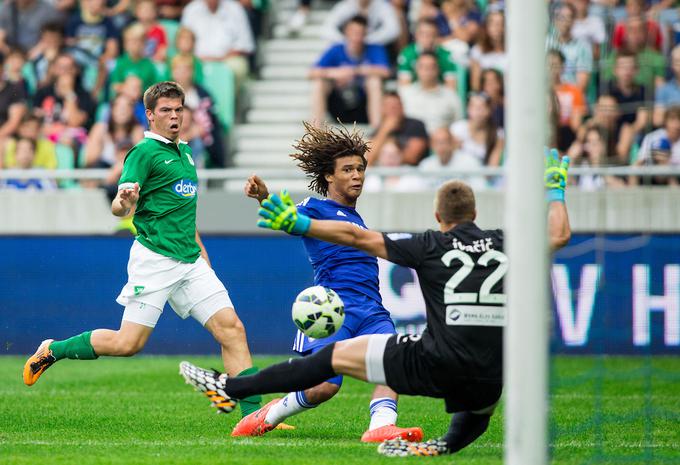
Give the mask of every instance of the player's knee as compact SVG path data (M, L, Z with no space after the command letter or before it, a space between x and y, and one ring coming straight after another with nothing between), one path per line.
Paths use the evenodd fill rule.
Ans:
M233 340L239 340L245 338L245 327L234 311L232 311L215 321L213 332L215 339L223 345L228 343Z
M138 353L142 349L144 345L140 340L122 340L117 342L116 346L115 355L123 357L130 357Z

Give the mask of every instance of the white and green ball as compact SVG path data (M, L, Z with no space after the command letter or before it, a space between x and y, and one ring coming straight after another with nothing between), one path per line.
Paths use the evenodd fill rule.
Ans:
M336 292L329 288L321 286L312 286L299 293L294 302L292 308L292 319L296 326L307 336L316 339L320 339L330 336L336 332L343 324L345 315L344 310L344 304Z

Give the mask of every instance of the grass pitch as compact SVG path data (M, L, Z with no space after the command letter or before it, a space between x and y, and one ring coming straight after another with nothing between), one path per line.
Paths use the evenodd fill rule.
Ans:
M147 357L127 359L102 359L90 362L62 361L50 369L33 388L25 388L20 377L24 358L0 357L0 463L4 465L175 464L296 464L355 464L428 462L466 464L501 464L503 454L502 407L493 419L485 436L454 457L400 459L377 456L374 445L361 444L358 440L368 423L368 402L372 386L347 378L339 396L321 407L290 419L296 431L275 431L261 438L230 438L229 433L241 415L215 415L207 400L184 384L177 371L179 361L186 358L201 366L221 366L217 357ZM557 357L554 364L551 403L552 456L554 464L680 464L680 358L647 358ZM422 426L427 437L436 437L446 430L449 420L440 400L404 396L399 403L401 426ZM264 367L280 358L257 358L257 363Z

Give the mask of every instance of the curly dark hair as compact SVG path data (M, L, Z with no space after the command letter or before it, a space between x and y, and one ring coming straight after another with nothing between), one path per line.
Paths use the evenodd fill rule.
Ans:
M310 178L309 189L325 197L328 193L328 183L324 176L335 173L335 160L342 157L353 156L360 156L365 166L368 164L364 154L369 150L367 142L363 138L363 133L355 128L350 132L345 126L335 127L325 125L321 127L316 127L308 122L303 122L305 133L302 138L294 143L293 147L297 152L289 155L298 162L298 167Z

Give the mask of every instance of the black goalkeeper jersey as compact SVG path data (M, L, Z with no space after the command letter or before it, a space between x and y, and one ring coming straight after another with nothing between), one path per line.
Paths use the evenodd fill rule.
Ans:
M436 365L447 370L449 378L490 382L502 382L502 365L503 327L505 323L505 306L506 297L503 291L503 277L508 267L507 258L503 251L503 234L501 230L480 230L472 221L458 225L447 232L431 231L416 234L404 233L385 233L384 237L389 261L416 269L426 305L427 327L422 336L422 343L427 356L432 358Z

